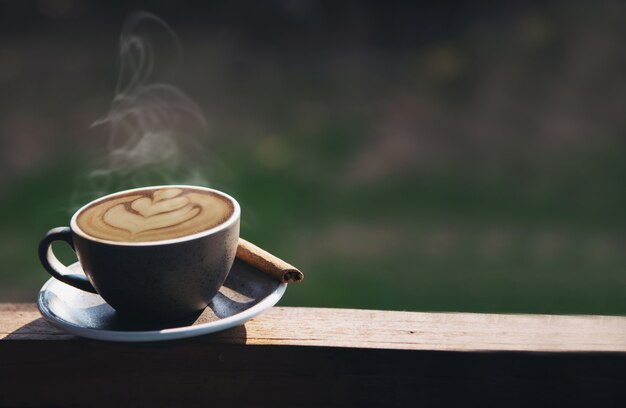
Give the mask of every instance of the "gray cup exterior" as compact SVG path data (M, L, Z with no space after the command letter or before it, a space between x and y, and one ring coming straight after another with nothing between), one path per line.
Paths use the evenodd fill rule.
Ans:
M205 308L221 287L226 278L235 258L239 234L239 219L228 227L212 234L188 240L171 243L142 246L122 246L89 240L77 234L73 234L75 250L82 268L99 295L116 310L125 315L163 320L186 316Z
M234 212L228 220L212 229L176 239L139 243L114 242L93 238L80 230L76 222L77 215L92 202L79 210L72 219L70 228L64 227L50 230L40 243L39 252L40 259L46 270L59 280L84 290L97 293L121 315L144 320L166 321L185 317L205 308L217 293L226 279L234 261L238 244L240 224L240 209L236 200L225 194L211 189L201 188L222 194L234 204ZM52 252L51 243L57 240L65 241L73 247L88 281L84 277L68 275L66 267L60 264ZM158 186L152 188L173 187L177 186ZM199 188L194 186L180 186L190 188ZM124 194L131 190L114 194Z

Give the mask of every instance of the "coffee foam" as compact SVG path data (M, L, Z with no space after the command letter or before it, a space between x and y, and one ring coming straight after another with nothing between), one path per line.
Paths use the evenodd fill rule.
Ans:
M111 197L90 205L81 211L76 220L78 226L84 233L99 239L121 242L137 242L167 240L194 234L217 226L226 221L233 213L234 207L230 200L216 193L199 189L166 187L158 189L150 189L134 191L124 195Z

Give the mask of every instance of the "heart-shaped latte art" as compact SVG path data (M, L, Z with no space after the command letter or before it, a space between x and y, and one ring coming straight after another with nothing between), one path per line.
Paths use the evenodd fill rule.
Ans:
M164 188L126 196L106 201L84 211L78 218L79 225L88 233L97 237L114 240L149 241L178 237L210 228L224 221L232 212L232 205L225 199L213 193L207 192L200 192L191 189L185 190L178 188Z
M151 199L147 197L142 197L131 202L131 209L146 218L148 218L158 214L170 213L185 207L190 204L189 199L185 197L177 197L160 201L156 201L156 198Z

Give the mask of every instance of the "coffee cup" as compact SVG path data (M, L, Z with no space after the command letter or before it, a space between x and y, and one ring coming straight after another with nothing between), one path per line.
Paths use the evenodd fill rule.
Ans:
M54 228L47 233L39 244L39 257L43 266L54 278L82 290L98 294L121 315L148 320L171 320L185 317L205 308L216 294L228 275L235 257L239 237L240 207L236 200L225 193L205 187L178 185L169 185L131 189L108 195L86 204L72 216L69 227ZM85 276L73 273L54 256L51 245L55 241L64 241L74 249Z

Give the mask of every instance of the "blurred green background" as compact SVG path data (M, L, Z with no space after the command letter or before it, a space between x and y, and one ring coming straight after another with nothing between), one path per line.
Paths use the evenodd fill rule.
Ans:
M175 54L163 44L153 43L166 79L191 96L207 118L208 128L190 135L205 147L201 154L193 151L188 162L156 163L162 178L177 183L177 168L199 174L209 185L234 195L242 205L242 236L299 267L307 274L304 283L290 286L280 305L439 311L626 314L626 160L626 40L626 6L620 2L459 2L410 3L305 1L257 2L154 2L149 9L167 21L177 34L185 56L175 70L168 71ZM37 242L49 228L67 224L74 210L97 195L140 184L128 170L93 186L87 176L110 165L111 149L107 126L90 126L109 111L119 69L118 40L124 18L131 10L145 6L138 2L52 1L0 2L0 301L32 301L48 276L36 259ZM68 249L59 247L66 262L72 259Z

